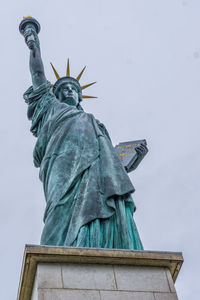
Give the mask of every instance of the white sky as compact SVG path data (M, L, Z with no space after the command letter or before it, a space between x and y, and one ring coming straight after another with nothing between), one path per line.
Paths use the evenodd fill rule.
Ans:
M98 96L98 100L85 100L83 104L85 111L92 113L106 125L114 144L119 142L147 138L149 153L140 166L130 177L136 189L134 197L137 207L135 217L145 250L182 251L185 260L176 284L177 291L181 300L192 299L199 299L200 292L198 259L200 242L199 236L200 224L199 212L200 144L199 140L200 86L200 0L115 0L38 1L16 1L6 0L1 8L0 29L1 94L0 125L1 148L0 163L2 171L0 197L1 201L0 222L1 247L0 252L1 264L0 273L2 286L0 290L0 299L11 300L16 299L24 247L25 244L39 244L40 236L43 226L42 220L45 204L42 185L38 178L38 169L33 168L32 153L36 140L29 131L31 125L26 116L26 105L21 96L31 83L28 66L29 52L18 30L18 26L23 16L31 15L38 19L42 27L40 35L42 53L47 79L55 81L49 62L52 61L59 73L64 76L67 61L70 57L72 75L77 75L84 65L88 66L81 82L84 84L97 80L98 84L87 90L88 94Z

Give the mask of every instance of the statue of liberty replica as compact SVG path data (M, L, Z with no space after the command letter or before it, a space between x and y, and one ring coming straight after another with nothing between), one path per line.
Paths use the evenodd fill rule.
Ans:
M30 51L30 70L32 81L32 85L24 94L25 101L28 105L28 118L32 123L30 130L37 139L33 154L35 167L40 168L39 178L42 182L46 201L46 207L44 215L44 227L41 238L41 245L106 248L129 249L144 250L133 217L135 207L132 197L134 188L128 176L127 172L135 170L147 152L147 145L141 144L135 148L136 158L128 169L124 167L104 125L91 114L86 113L81 106L81 101L85 98L94 98L90 96L81 95L83 90L96 82L81 86L80 81L85 67L76 78L71 76L68 59L66 76L60 77L52 64L52 67L57 80L53 85L46 79L42 60L38 35L40 28L38 21L31 17L26 17L21 23L19 28Z

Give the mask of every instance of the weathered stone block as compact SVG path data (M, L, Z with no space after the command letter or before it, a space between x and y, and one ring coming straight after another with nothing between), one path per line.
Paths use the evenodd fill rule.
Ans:
M59 289L47 289L42 291L43 295L43 296L42 300L101 300L100 298L100 294L98 291L84 290L77 290Z
M125 266L115 266L114 268L118 290L137 291L152 292L156 291L161 292L170 292L169 286L164 268L151 267Z
M39 263L37 269L37 280L38 288L61 288L63 287L61 273L61 268L60 264L52 263L54 264Z
M176 294L177 293L155 293L154 296L155 296L155 300L178 300L178 298Z
M155 300L153 293L147 292L148 293L142 292L132 292L114 291L100 291L101 299L102 300L138 300Z
M166 268L166 271L165 269L167 277L170 289L170 291L176 293L175 287L174 286L174 282L173 282L171 274L168 268Z
M33 289L31 300L44 300L43 298L43 294L41 289L38 289L38 286L37 277L36 275Z
M62 272L63 276L64 288L79 289L91 289L116 290L116 286L114 276L113 270L113 266L111 265L107 265L85 264L62 264Z

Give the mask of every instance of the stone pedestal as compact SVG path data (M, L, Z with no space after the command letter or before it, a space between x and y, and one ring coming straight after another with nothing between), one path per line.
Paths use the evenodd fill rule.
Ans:
M17 300L65 300L69 299L76 300L90 300L122 300L174 300L178 299L174 285L183 261L182 253L140 251L99 249L89 248L76 248L54 247L38 246L26 245Z

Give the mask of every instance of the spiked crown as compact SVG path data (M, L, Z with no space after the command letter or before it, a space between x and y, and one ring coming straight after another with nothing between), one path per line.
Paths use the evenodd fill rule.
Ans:
M70 75L70 71L69 58L67 61L67 69L66 76L62 77L60 77L53 65L51 62L51 65L57 80L53 86L53 93L57 96L59 90L62 85L66 83L70 83L74 84L77 88L79 92L82 96L80 97L85 98L98 98L93 96L82 95L82 90L83 90L96 83L97 82L94 82L87 84L83 86L80 85L79 81L82 75L85 70L86 67L85 66L76 78L71 77Z

